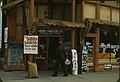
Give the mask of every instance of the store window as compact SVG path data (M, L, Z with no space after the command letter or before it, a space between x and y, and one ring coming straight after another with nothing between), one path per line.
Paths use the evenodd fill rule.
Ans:
M118 57L117 59L116 54L119 48L118 41L119 37L118 34L118 30L116 29L101 29L100 36L100 48L98 56L99 61L98 59L98 63L100 64L103 64L103 67L101 67L105 70L109 70L108 69L110 70L114 68L118 68L117 64L112 64L118 62Z
M67 30L65 31L64 32L64 48L66 49L70 49L71 47L71 31Z
M22 44L10 44L8 48L8 65L14 65L12 66L21 65L25 65L25 62L23 56L23 48Z
M93 71L93 59L94 55L93 50L93 38L89 38L87 37L85 41L85 45L83 46L82 55L82 71L84 72L89 71L87 72L92 71Z

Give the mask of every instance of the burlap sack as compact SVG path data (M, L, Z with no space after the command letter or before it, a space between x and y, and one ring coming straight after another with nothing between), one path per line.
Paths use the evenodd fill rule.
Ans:
M36 63L33 63L28 61L29 72L28 76L31 78L34 77L38 77L39 76L38 73L37 67Z

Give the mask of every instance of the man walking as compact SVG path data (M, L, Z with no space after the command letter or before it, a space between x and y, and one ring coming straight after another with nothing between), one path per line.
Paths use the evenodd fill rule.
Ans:
M64 48L63 49L62 43L63 42L59 41L59 46L57 47L54 59L55 62L54 73L52 76L57 76L60 64L63 69L64 75L62 76L68 76L68 75L65 64L66 54Z

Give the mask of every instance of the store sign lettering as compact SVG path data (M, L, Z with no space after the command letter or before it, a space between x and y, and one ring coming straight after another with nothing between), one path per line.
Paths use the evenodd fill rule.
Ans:
M58 35L62 35L63 34L63 30L59 29L41 29L37 31L39 32L38 33L42 35L55 35L53 34Z

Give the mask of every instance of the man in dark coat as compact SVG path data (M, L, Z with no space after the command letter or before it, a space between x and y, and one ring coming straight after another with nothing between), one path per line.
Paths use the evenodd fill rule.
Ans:
M57 76L60 64L63 69L64 75L62 76L68 76L68 75L65 64L66 54L64 49L62 45L62 43L63 42L59 41L59 47L57 47L54 59L55 61L54 74L51 76Z

